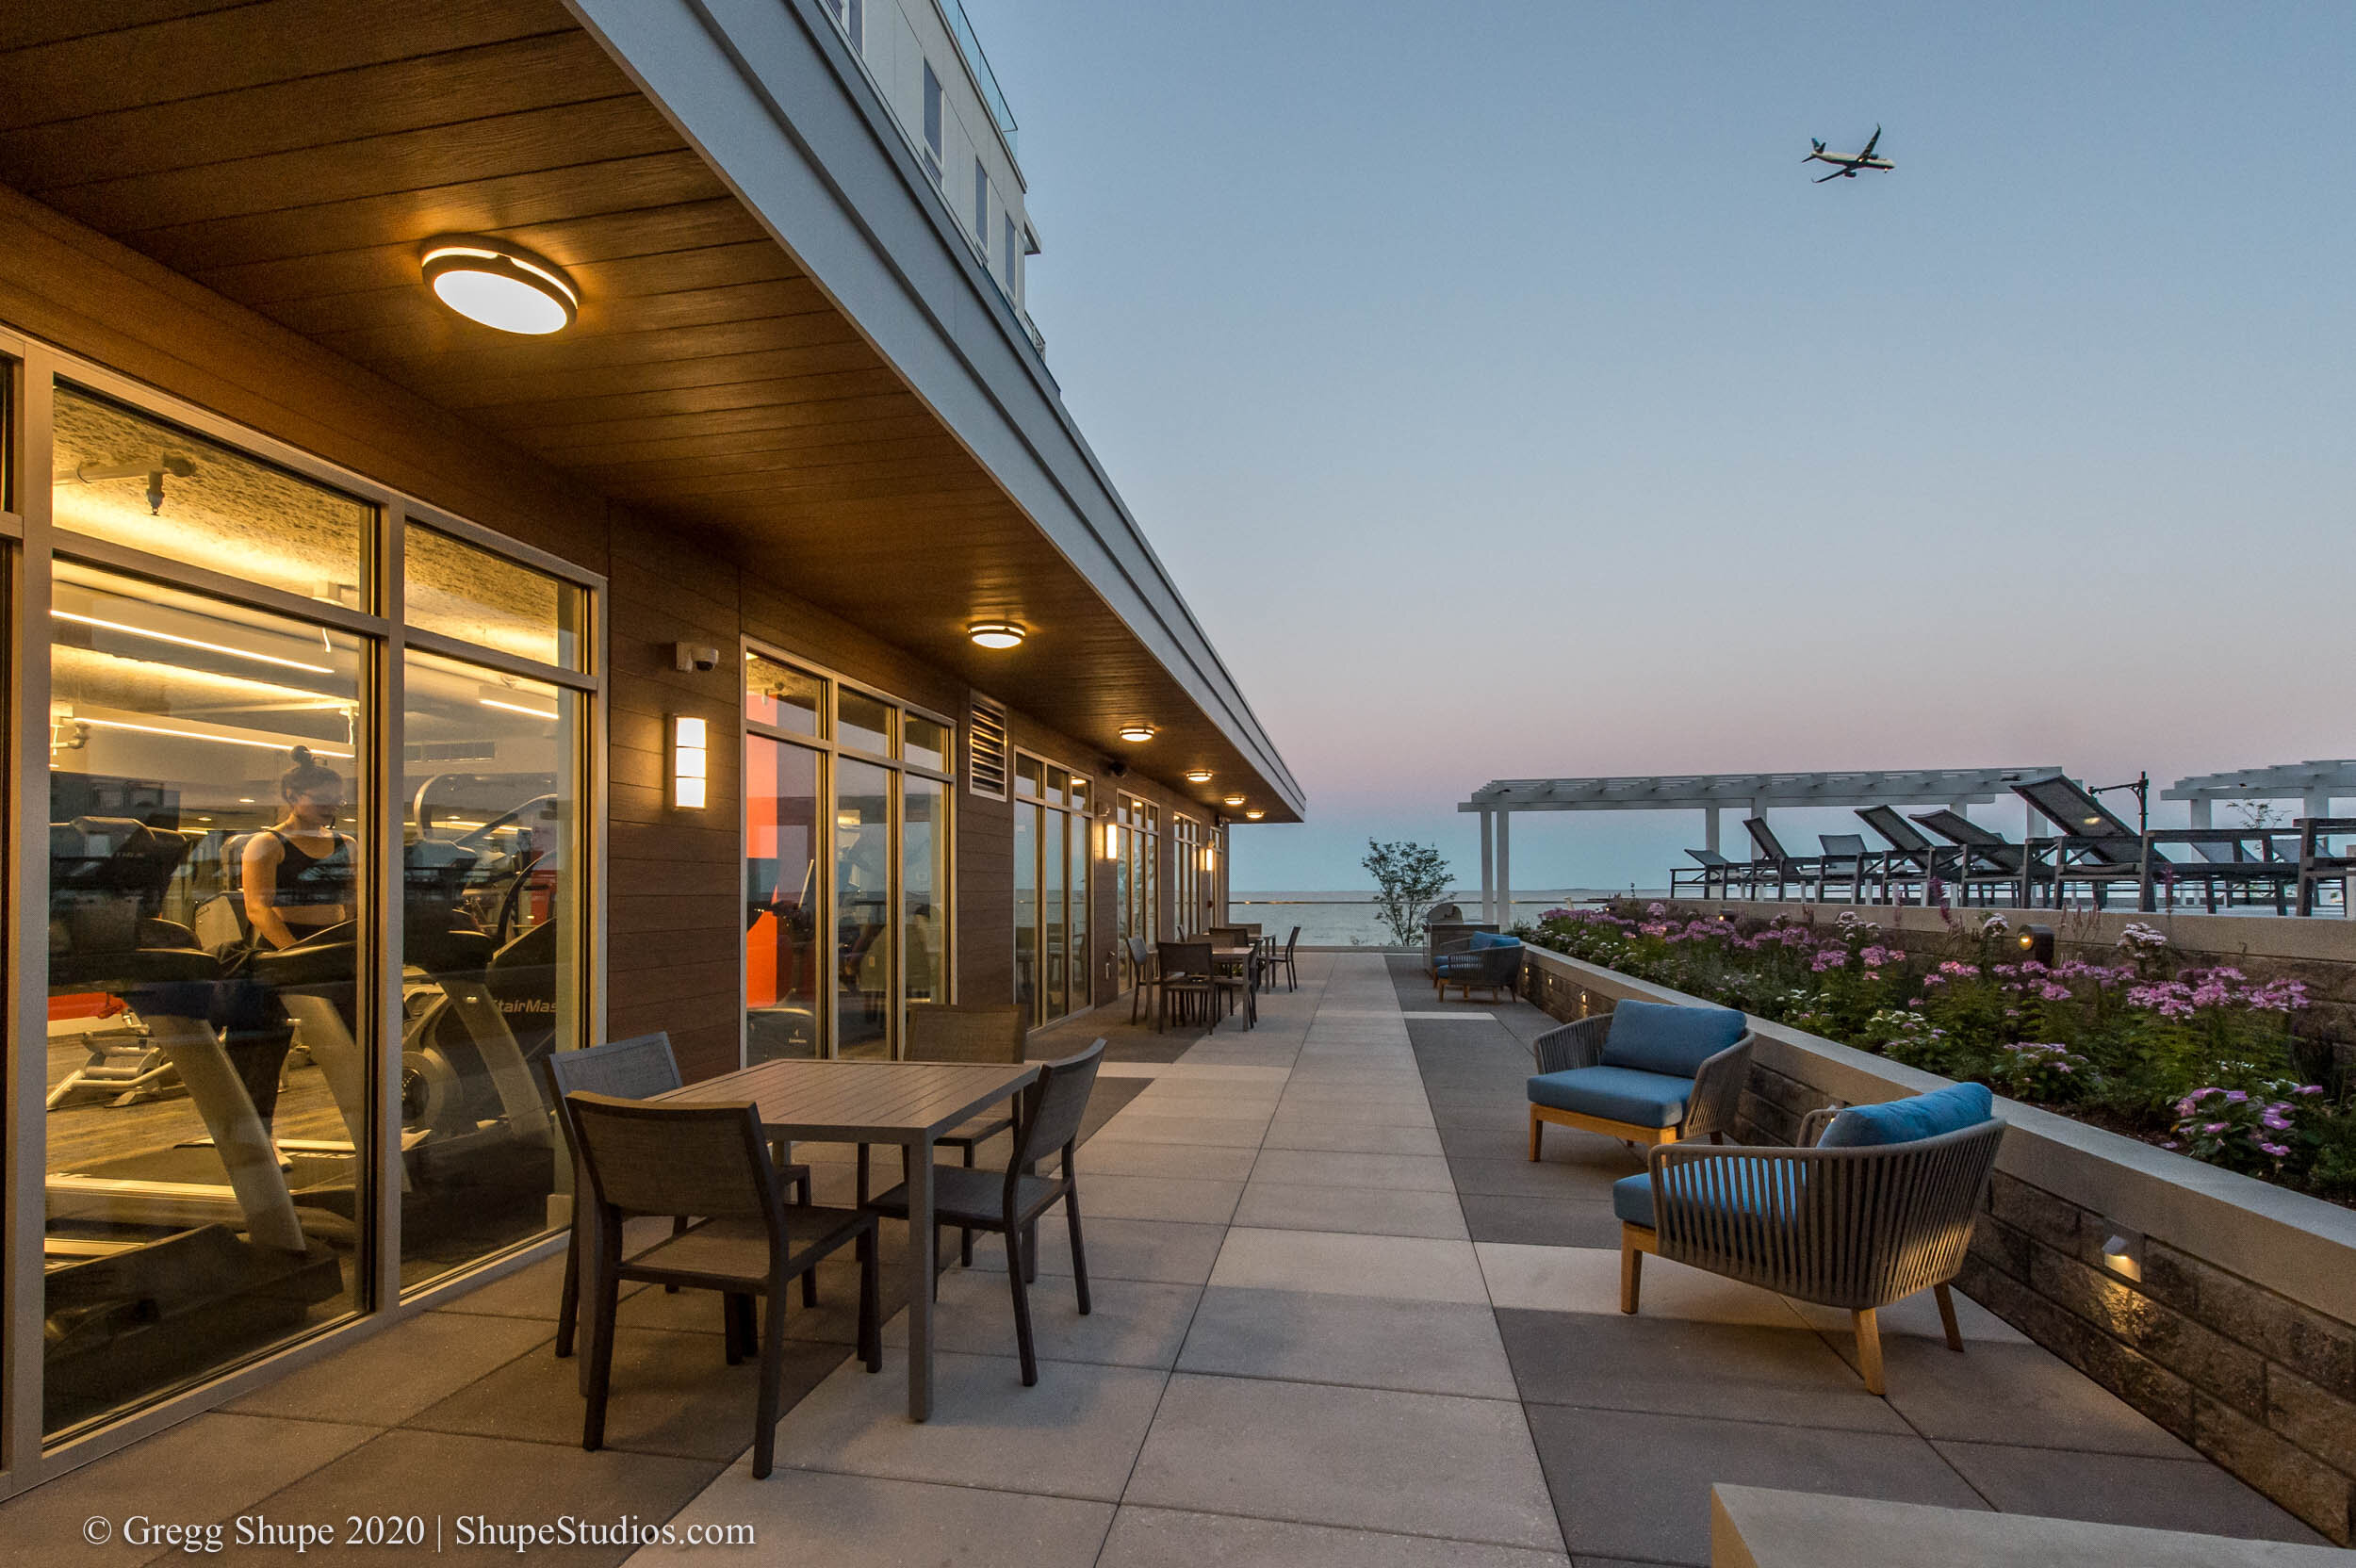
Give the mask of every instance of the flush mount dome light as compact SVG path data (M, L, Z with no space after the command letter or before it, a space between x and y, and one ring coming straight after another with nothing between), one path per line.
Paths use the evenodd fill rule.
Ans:
M1184 776L1187 781L1195 783L1204 783L1210 780L1213 776L1212 770L1204 768L1194 768L1186 771Z
M1246 797L1240 794L1231 794L1223 797L1223 804L1231 808L1241 807L1244 803Z
M427 243L420 264L425 282L442 302L471 320L504 332L540 336L561 331L575 320L579 296L567 276L551 263L510 245L472 237L446 237Z
M1153 726L1141 723L1132 723L1121 727L1118 732L1119 738L1124 742L1135 743L1141 743L1152 740L1157 732Z
M990 620L973 622L966 629L971 641L985 648L998 650L1010 649L1020 645L1025 639L1027 632L1023 627L1012 621Z
M1266 813L1264 809L1254 808L1244 812L1247 820L1255 822L1263 819Z

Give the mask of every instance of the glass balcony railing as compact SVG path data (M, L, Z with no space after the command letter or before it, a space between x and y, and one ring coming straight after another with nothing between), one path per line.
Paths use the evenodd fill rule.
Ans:
M991 70L973 26L959 0L939 0L941 11L950 27L961 53L979 87L994 121L1011 151L1016 147L1017 123Z

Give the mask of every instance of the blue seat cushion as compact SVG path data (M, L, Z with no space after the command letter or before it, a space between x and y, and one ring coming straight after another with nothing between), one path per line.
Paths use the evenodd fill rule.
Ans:
M1804 1180L1803 1167L1792 1162L1712 1161L1703 1164L1700 1173L1705 1202L1710 1209L1788 1220L1796 1212L1798 1184ZM1639 1173L1614 1182L1611 1198L1615 1216L1625 1222L1657 1230L1650 1173Z
M1528 1098L1533 1103L1644 1128L1672 1128L1682 1121L1693 1087L1691 1079L1601 1065L1532 1076L1528 1081Z
M1615 1005L1600 1061L1605 1066L1692 1079L1708 1058L1735 1044L1747 1029L1744 1015L1737 1010L1712 1006L1686 1006L1625 1000Z
M1497 948L1518 947L1522 945L1520 938L1497 933L1480 932L1472 935L1470 941L1471 950L1477 951Z
M1992 1117L1992 1094L1988 1086L1974 1083L1955 1084L1931 1092L1888 1102L1845 1108L1833 1119L1817 1144L1821 1148L1880 1146L1911 1142L1979 1125Z

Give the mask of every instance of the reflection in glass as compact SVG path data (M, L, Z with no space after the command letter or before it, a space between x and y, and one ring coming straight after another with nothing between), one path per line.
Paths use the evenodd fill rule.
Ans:
M1040 1019L1038 948L1039 939L1038 864L1040 808L1034 804L1018 801L1014 807L1013 871L1014 1001L1033 1023Z
M886 1057L890 1056L892 943L890 879L893 848L890 815L895 774L874 764L841 758L837 762L835 882L837 1055L847 1057Z
M894 710L882 702L857 692L838 687L837 707L837 741L841 745L878 755L890 755L891 733L895 722Z
M1041 813L1039 897L1043 950L1042 1021L1063 1017L1068 1007L1066 884L1064 830L1065 813L1052 810Z
M405 530L403 548L404 616L411 626L544 664L574 669L583 668L588 595L578 586L427 528L413 526Z
M193 1381L362 1306L369 1101L368 1032L360 967L369 880L363 645L351 635L57 561L51 606L49 1021L47 1030L44 1429L55 1436ZM295 482L270 472L256 488L223 491L220 452L205 448L215 504L273 505ZM301 515L315 520L349 504L330 496ZM268 537L271 514L257 511L246 538Z
M74 387L59 384L55 399L53 519L59 529L108 541L308 598L366 610L364 565L374 511L368 504Z
M558 1154L541 1062L552 1052L582 1046L577 835L586 698L571 690L415 651L406 656L404 804L401 1270L404 1286L419 1283L545 1231L569 1168Z
M903 776L902 874L904 1000L909 1004L948 1002L945 891L949 884L946 786L940 781L914 776Z
M1114 827L1114 888L1118 938L1116 957L1121 988L1125 991L1137 983L1128 944L1130 939L1140 935L1134 906L1132 862L1134 830L1125 825Z
M903 759L911 765L944 771L948 769L949 731L945 726L911 713L905 716Z
M1069 868L1069 917L1070 983L1069 1005L1074 1012L1088 1006L1091 987L1088 905L1090 869L1089 824L1087 818L1075 812L1065 816Z
M793 733L819 737L824 692L820 677L757 654L745 657L745 716L749 721Z
M818 931L820 919L817 846L820 752L755 735L747 737L745 842L747 892L745 967L748 1061L816 1057L821 1052L819 1011L824 1000Z

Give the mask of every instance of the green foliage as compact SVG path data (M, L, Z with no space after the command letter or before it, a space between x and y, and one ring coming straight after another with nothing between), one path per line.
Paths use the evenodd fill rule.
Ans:
M2019 936L2002 913L1972 924L1953 920L1941 952L1905 951L1853 913L1829 925L1784 916L1759 922L1718 906L1688 910L1629 902L1610 909L1551 910L1530 939L1583 959L1734 1006L1947 1077L1980 1081L2011 1097L2133 1129L2199 1158L2330 1196L2356 1200L2356 1098L2301 1077L2293 1022L2309 1003L2298 981L2253 981L2233 967L2189 967L2151 926L2131 924L2107 961L2043 964L2024 956Z
M1399 945L1415 945L1420 939L1423 917L1428 908L1448 890L1452 877L1450 866L1435 848L1405 840L1383 844L1369 839L1369 852L1361 863L1378 884L1376 902L1379 913Z

